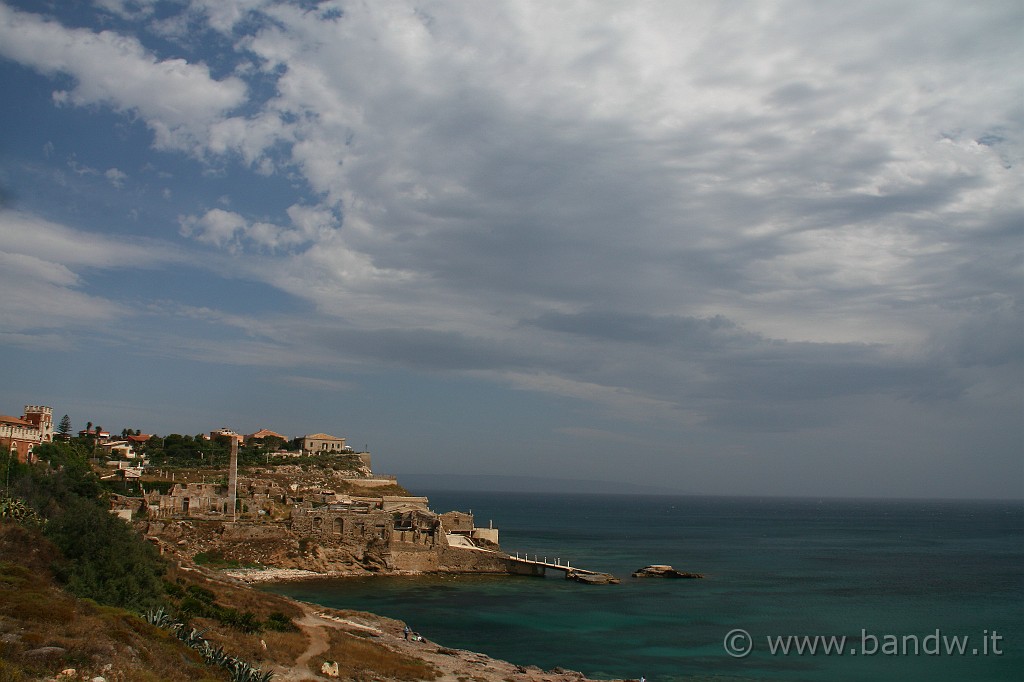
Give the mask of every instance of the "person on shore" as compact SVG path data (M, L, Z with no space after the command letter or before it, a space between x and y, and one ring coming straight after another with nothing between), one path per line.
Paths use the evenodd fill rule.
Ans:
M407 624L404 628L403 632L405 640L408 640L411 632L412 632L411 629Z

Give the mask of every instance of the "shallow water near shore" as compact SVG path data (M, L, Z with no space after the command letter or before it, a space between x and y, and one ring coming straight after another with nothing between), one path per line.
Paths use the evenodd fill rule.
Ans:
M429 496L433 510L472 509L480 526L493 519L504 550L526 552L619 576L620 585L592 586L565 581L554 571L546 578L482 576L384 577L320 580L268 585L260 588L331 607L365 610L404 620L430 640L451 647L470 649L519 664L577 669L596 679L645 677L650 682L692 679L838 680L885 679L924 680L1015 680L1024 666L1024 503L1014 502L831 500L431 492L415 491ZM806 653L771 653L769 636L846 636L842 654ZM707 575L704 580L631 579L631 571L656 562ZM728 632L743 629L730 643L739 648L750 642L753 650L745 657L729 656L722 644ZM952 637L969 637L962 655Z

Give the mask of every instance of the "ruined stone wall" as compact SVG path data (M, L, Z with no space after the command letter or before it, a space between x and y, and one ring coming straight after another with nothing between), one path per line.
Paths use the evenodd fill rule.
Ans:
M451 511L440 515L442 524L447 532L454 533L471 533L474 527L474 518L472 514L458 511Z
M231 523L224 523L221 538L226 542L243 542L247 541L256 542L284 540L291 538L292 534L286 523L259 523L245 522Z
M495 545L499 545L499 530L495 528L474 528L469 536L476 540L480 540Z
M389 565L393 570L407 572L436 572L440 570L441 564L441 549L433 545L428 546L399 544L392 543L389 548Z
M344 509L324 508L299 508L292 511L291 528L294 533L300 536L309 536L326 543L356 540L369 541L374 539L388 541L392 532L393 520L391 513L375 510Z
M508 573L510 567L505 555L501 553L494 553L454 548L444 548L440 554L440 570L449 572L482 573Z

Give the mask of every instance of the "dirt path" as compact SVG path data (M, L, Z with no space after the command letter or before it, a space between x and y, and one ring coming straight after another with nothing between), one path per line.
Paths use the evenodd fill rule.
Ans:
M330 678L323 677L308 670L308 663L314 657L329 651L329 638L326 627L338 627L330 623L311 610L304 607L305 613L303 617L293 621L309 639L309 644L304 652L298 656L292 668L276 668L274 678L283 682L306 682L312 680L319 682L331 682Z
M283 682L334 682L339 678L330 678L309 670L308 665L311 660L328 652L330 648L330 628L346 631L359 630L371 632L375 641L390 650L431 663L437 671L436 682L463 682L468 679L480 682L588 682L581 673L559 669L544 671L533 666L525 667L494 659L488 656L470 651L450 649L426 640L419 642L405 640L400 632L402 624L397 621L379 622L377 627L319 610L311 605L303 604L304 616L293 621L310 640L306 650L298 656L292 668L276 668L274 679Z

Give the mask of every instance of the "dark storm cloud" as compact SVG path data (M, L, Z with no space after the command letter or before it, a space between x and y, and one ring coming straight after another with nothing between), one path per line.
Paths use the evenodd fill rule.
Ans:
M160 12L111 0L90 28L86 10L53 20L0 4L0 53L38 76L37 87L71 119L84 122L98 107L139 122L135 153L158 166L175 154L179 184L160 193L173 224L167 238L192 250L195 263L218 277L258 280L284 293L268 298L227 285L212 316L274 343L241 343L212 330L193 342L209 357L270 366L294 362L306 377L335 372L323 385L351 386L344 374L350 367L405 369L411 385L426 373L487 378L498 386L568 397L559 435L648 426L649 471L678 470L678 442L705 442L707 480L720 480L730 465L714 451L758 452L762 434L794 436L770 455L794 466L823 442L847 444L847 455L891 423L884 449L894 458L942 456L962 468L974 466L962 443L987 442L997 451L1020 422L1002 407L1019 398L1024 205L1020 28L1024 12L1016 3L911 2L813 3L486 3L431 6L429 14L408 3L340 3L327 14L300 4L268 1L164 3ZM73 311L86 301L105 315L71 315L107 324L138 303L96 282L70 249L30 251L7 239L0 256L13 267L0 311L21 320L17 304L47 291ZM131 213L132 158L101 165L82 159L117 186L120 213ZM47 234L76 236L89 228L42 221ZM990 459L1001 467L993 486L1006 481L1005 447ZM41 223L27 206L23 221L0 223L12 235L22 222ZM147 339L147 349L179 342L170 334ZM55 181L53 207L65 204L68 192ZM181 304L207 310L198 295Z

